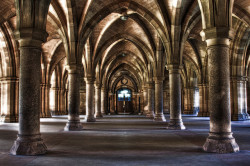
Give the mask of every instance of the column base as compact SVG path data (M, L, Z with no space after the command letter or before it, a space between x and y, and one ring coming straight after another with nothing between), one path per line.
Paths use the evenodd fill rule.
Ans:
M95 118L103 118L103 115L101 113L97 113L95 116Z
M166 122L165 116L162 114L155 114L154 121L162 122Z
M235 140L235 139L232 135L232 133L211 133L210 131L208 138L206 140L205 144L203 145L203 149L205 152L220 153L234 153L239 151L239 147Z
M81 125L80 121L73 121L69 120L66 124L66 125L64 129L64 131L81 131L82 129L82 123Z
M154 119L154 117L155 117L153 113L150 113L146 115L147 118Z
M169 123L168 124L167 129L170 130L185 130L186 128L183 123L182 119L171 119Z
M184 110L183 114L192 115L194 114L193 110Z
M94 116L87 116L86 118L86 122L95 122L96 120Z
M13 155L38 155L45 154L47 152L47 148L42 139L40 134L38 135L34 135L24 136L18 135L18 137L11 149L10 152Z
M245 113L241 114L233 114L232 117L232 121L244 121L249 120L249 114L248 113Z
M51 118L53 116L49 115L45 115L41 118Z
M2 115L0 118L0 122L7 123L14 123L18 121L18 119L14 116L6 115Z
M198 115L196 116L201 117L210 117L210 116L209 112L198 112Z

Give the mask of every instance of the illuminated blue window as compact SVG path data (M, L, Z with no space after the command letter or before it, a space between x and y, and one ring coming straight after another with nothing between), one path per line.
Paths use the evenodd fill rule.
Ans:
M121 90L120 88L117 92L118 96L118 101L131 101L131 91L132 90L123 88Z

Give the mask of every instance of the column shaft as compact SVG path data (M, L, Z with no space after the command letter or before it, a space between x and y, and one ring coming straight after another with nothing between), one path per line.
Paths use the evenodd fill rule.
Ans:
M148 91L146 86L144 86L143 89L143 114L146 115L147 115L148 111Z
M203 149L208 152L225 153L238 151L239 148L232 135L231 129L230 96L230 84L229 73L230 75L229 66L229 43L230 45L229 39L225 38L217 38L215 39L210 39L206 40L207 44L208 60L209 87L209 101L210 123L210 132L205 144L204 143Z
M200 84L199 87L199 109L198 116L201 117L209 117L208 104L208 85L204 84Z
M106 91L103 87L101 90L101 112L103 115L106 114L107 111L105 106L107 102L106 93Z
M180 130L186 129L182 121L181 110L181 78L180 73L181 69L180 66L169 65L168 67L169 71L169 78L170 96L170 121L168 125L167 129Z
M18 113L17 115L18 109L18 79L16 78L5 78L1 80L1 102L1 114L0 121L6 123L17 122L18 120Z
M166 121L165 117L163 113L163 83L164 77L156 77L155 79L154 77L155 85L155 115L154 120L157 121Z
M153 119L154 119L154 108L155 110L154 105L155 107L154 99L155 101L154 92L154 88L153 83L148 83L148 111L146 117Z
M247 106L246 85L246 81L244 77L232 77L230 87L231 87L230 91L231 101L231 110L232 120L237 121L241 121L248 120L249 116L247 112Z
M102 118L103 117L101 111L101 88L99 86L101 85L96 84L95 91L95 117L98 118Z
M51 117L50 108L49 110L49 105L50 99L49 101L50 86L47 84L41 84L41 115L40 113L41 117L46 118L47 118Z
M94 82L93 78L85 78L86 84L86 121L89 122L95 122L96 120L94 114L95 116L95 106L94 101L95 103L94 88L95 90L94 86Z
M77 68L77 66L68 66L68 78L69 82L68 99L68 121L64 129L66 131L77 131L82 130L82 126L80 122L79 112L80 102L80 83L79 72Z
M41 138L40 129L40 87L41 65L41 49L34 47L24 47L20 46L20 81L19 96L20 94L19 101L19 128L18 137L11 149L11 154L18 155L33 155L42 154L46 153L47 149L46 145L43 142Z

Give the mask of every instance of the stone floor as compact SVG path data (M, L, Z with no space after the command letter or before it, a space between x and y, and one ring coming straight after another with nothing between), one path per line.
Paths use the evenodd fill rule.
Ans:
M241 149L240 153L228 154L215 154L203 152L201 148L209 132L209 119L189 116L184 116L184 122L187 128L185 131L170 131L166 130L166 123L154 122L142 116L137 116L122 115L118 116L106 116L94 123L86 123L83 121L84 117L81 117L84 127L83 131L77 132L64 132L63 130L67 116L56 117L49 119L41 119L41 131L49 151L46 155L36 156L13 156L8 153L16 137L18 124L0 124L0 166L38 166L42 165L51 166L65 166L86 165L94 166L98 165L103 166L132 166L136 165L140 166L153 165L180 165L184 166L189 165L201 165L199 166L210 165L216 166L223 165L237 165L239 166L250 165L250 121L244 122L231 122L235 137Z

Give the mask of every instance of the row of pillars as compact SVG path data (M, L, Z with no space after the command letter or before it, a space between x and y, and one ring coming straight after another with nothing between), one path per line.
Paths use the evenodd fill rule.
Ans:
M245 77L231 77L230 80L230 91L231 111L231 119L235 121L242 121L249 120L249 116L247 108L247 81ZM209 86L205 84L200 84L199 87L199 109L198 116L203 117L209 117L208 103L209 101ZM195 105L195 100L197 96L195 94L196 88L192 87L190 88L185 88L184 91L184 114L193 114L197 113L197 108Z
M185 129L185 127L182 121L181 110L181 77L180 79L181 66L179 65L169 65L168 68L169 72L170 88L170 121L168 124L167 129L180 130ZM144 94L143 92L144 100L144 102L145 100L147 104L146 113L146 117L153 119L155 120L153 121L166 121L165 117L163 113L163 83L164 77L156 77L155 76L154 81L155 86L154 87L152 82L148 82L144 89Z
M11 149L11 154L18 155L36 155L46 153L47 148L41 137L40 130L40 86L41 64L41 44L46 41L47 34L43 31L35 29L24 29L19 29L20 68L19 109L19 126L18 137ZM204 150L208 152L225 153L239 151L239 148L232 135L231 128L230 97L229 61L229 47L230 43L229 38L223 35L219 37L217 36L219 32L215 30L215 34L211 35L212 31L208 33L213 37L206 39L208 56L209 84L209 98L208 107L210 115L210 130L209 135L203 147ZM168 65L170 85L170 121L167 128L170 129L185 129L181 117L181 90L180 65ZM69 86L68 97L69 119L65 127L65 130L77 130L82 129L79 116L80 92L79 70L77 65L70 65L68 70L69 72ZM162 116L163 97L163 80L157 79L155 82L155 105L156 119ZM94 83L92 78L86 78L86 94L87 119L92 120L93 115L89 110L93 109L94 93L93 94Z

